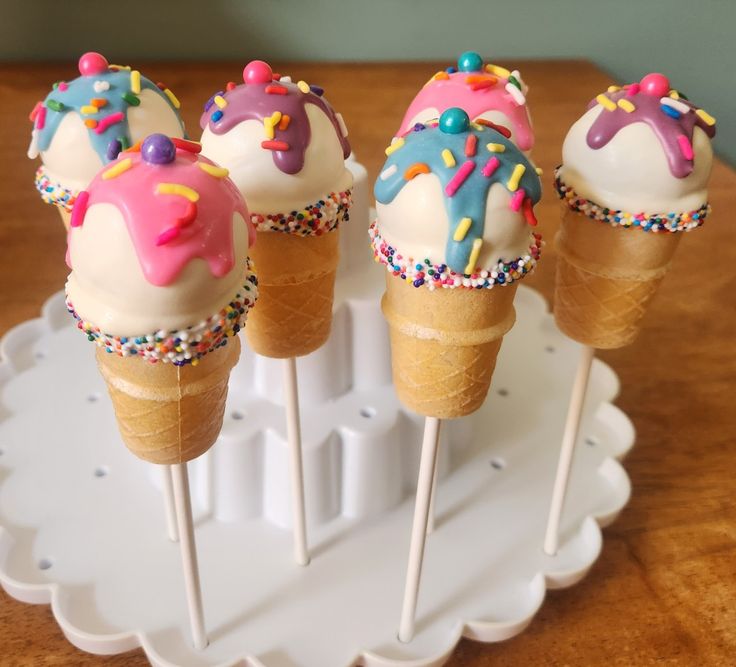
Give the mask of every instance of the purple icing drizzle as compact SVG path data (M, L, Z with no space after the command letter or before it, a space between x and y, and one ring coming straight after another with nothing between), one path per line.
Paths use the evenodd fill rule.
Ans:
M629 100L635 107L635 111L627 112L619 107L612 111L603 109L590 128L587 137L587 143L593 149L598 149L604 146L623 128L638 122L646 123L654 132L661 144L668 162L671 173L678 178L686 178L693 171L693 160L685 158L678 141L678 137L684 135L692 146L694 127L700 127L710 139L715 136L715 126L706 124L695 112L697 107L681 97L678 101L689 107L690 111L681 114L677 117L670 115L662 110L661 96L641 91L629 96L626 90L605 94L615 104L620 99ZM598 104L594 99L589 105L589 109Z
M340 125L330 104L322 97L312 91L305 93L300 90L296 84L274 80L267 83L259 82L241 84L224 93L219 93L228 103L222 110L209 101L199 123L203 129L207 126L215 134L221 135L245 120L257 120L261 122L278 111L291 117L287 129L280 130L277 123L275 129L274 141L288 143L288 149L284 150L262 149L272 151L275 165L283 172L289 174L296 174L304 167L305 153L310 142L311 134L309 121L306 111L306 104L313 104L322 110L330 120L342 146L344 158L350 155L350 146L346 138L342 136ZM282 88L286 90L286 94L266 93L268 87Z

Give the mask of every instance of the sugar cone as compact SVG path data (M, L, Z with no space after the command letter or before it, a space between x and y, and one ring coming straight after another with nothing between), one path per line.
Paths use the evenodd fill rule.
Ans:
M61 207L57 207L61 219L66 231L68 231L70 227L71 215L71 211L67 211L67 210Z
M218 437L222 424L230 372L240 356L240 344L238 336L228 338L228 344L204 356L197 366L187 365L180 367L167 363L151 363L135 358L122 358L98 348L96 354L98 366L105 380L113 403L120 432L127 447L139 457L151 463L164 464L178 464L194 459L209 449Z
M557 272L555 290L554 314L557 325L565 334L581 343L595 348L606 349L622 347L632 342L639 333L642 317L667 270L682 234L665 232L645 232L641 230L620 228L590 219L565 207L561 229L556 239L557 259Z
M300 236L278 232L258 232L257 241L250 251L258 274L259 296L257 305L250 314L246 331L248 343L255 352L268 357L281 358L303 356L319 348L327 339L331 330L334 286L339 254L339 228L319 236Z
M393 379L398 396L403 404L419 414L443 419L465 416L479 408L487 395L503 335L511 329L515 320L513 301L517 285L498 286L490 290L416 288L408 282L387 274L387 290L382 299L382 309L390 328Z

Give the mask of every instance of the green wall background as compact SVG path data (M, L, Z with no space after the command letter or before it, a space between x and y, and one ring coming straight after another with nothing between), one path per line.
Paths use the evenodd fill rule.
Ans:
M511 2L468 0L311 0L116 0L0 0L0 60L75 60L83 50L101 50L113 61L193 59L202 60L264 58L317 61L453 60L464 50L473 49L492 59L588 58L622 81L638 80L647 71L663 71L676 86L718 119L717 152L736 165L736 0L518 0Z

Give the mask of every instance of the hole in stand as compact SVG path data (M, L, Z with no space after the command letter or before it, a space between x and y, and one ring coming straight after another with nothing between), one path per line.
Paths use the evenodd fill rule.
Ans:
M51 568L53 564L52 560L48 558L43 558L38 561L38 568L41 570L47 570Z
M509 395L509 391L507 389L503 388L497 390L497 392L499 396L505 397Z
M598 444L598 440L590 436L589 436L584 439L585 444L592 447L597 445Z
M4 451L1 447L0 449L0 455L1 457L4 453Z
M90 403L96 403L99 399L99 394L94 393L88 395L86 400Z
M490 461L490 463L491 467L496 470L501 470L505 468L506 464L505 460L501 458L495 458Z
M555 346L549 345L545 347L545 351L549 353L554 353L556 350Z
M368 419L375 417L376 413L376 412L375 408L371 407L364 407L360 409L360 415L365 418L370 418Z
M234 420L240 420L244 419L244 413L236 410L231 413L231 418Z
M46 353L43 351L38 350L40 351L35 352L34 357L37 360L42 360L46 358Z
M95 467L94 473L93 473L95 477L101 478L107 476L109 472L109 468L106 466L100 466L96 468Z

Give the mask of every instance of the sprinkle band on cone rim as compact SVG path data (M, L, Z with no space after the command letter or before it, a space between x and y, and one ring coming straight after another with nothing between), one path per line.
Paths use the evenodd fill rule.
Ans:
M324 198L299 210L288 213L265 214L251 213L251 220L257 231L264 232L270 231L293 234L301 236L318 236L334 230L341 224L349 220L349 210L352 205L352 189L336 193L331 193Z
M249 259L242 286L237 292L227 306L212 316L186 329L174 331L160 331L145 335L126 337L116 336L102 332L94 324L82 320L75 310L71 301L67 298L66 305L68 310L77 322L77 328L87 335L88 339L106 352L122 357L137 357L153 363L159 362L170 363L176 366L197 365L200 359L226 343L228 338L236 335L245 324L250 310L258 297L258 282Z
M560 165L555 171L555 178L554 185L559 198L573 211L578 212L591 219L614 226L626 228L636 228L649 232L658 232L673 233L690 231L702 225L711 209L710 205L706 203L696 210L683 213L656 213L652 214L634 213L606 208L579 196L573 189L565 184L560 177Z
M375 261L384 265L390 274L405 281L417 288L425 286L430 290L438 288L452 289L457 288L482 289L491 289L495 286L509 285L524 277L533 270L541 254L542 239L539 233L530 233L529 253L511 261L499 261L496 265L490 268L477 271L472 274L459 274L453 271L445 264L434 264L427 257L421 260L405 257L395 248L385 241L378 230L376 221L368 228Z
M35 176L35 186L45 203L55 205L66 211L71 212L73 206L79 192L63 187L60 183L51 180L47 175L44 166L40 166L37 170Z

